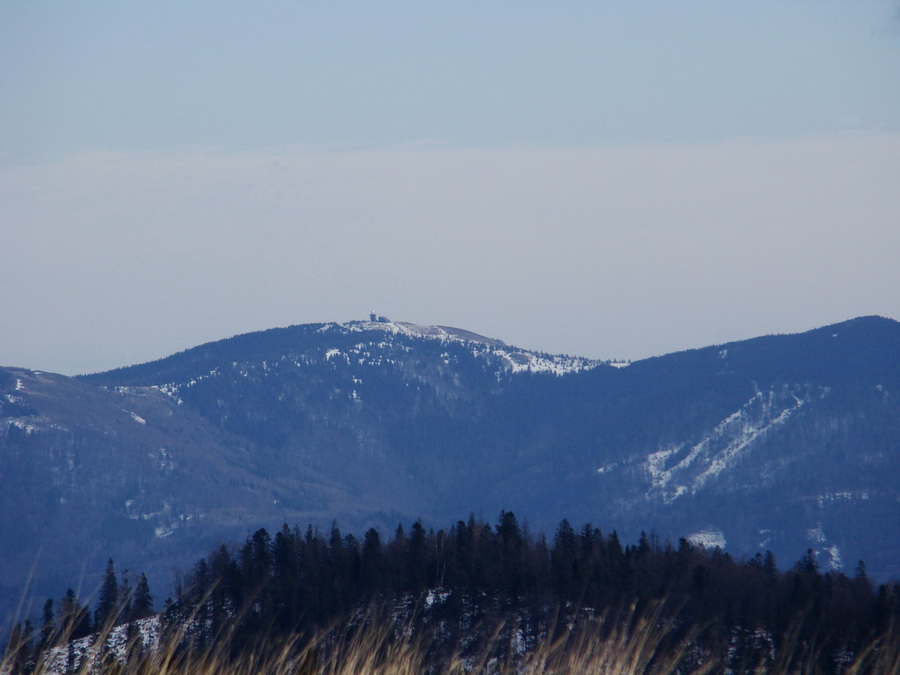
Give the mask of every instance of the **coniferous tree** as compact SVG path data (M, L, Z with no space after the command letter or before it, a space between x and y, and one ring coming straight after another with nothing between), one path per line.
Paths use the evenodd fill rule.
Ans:
M416 593L423 591L427 587L426 570L426 532L421 521L417 520L411 528L407 546L407 582L409 589Z
M122 573L117 595L119 599L117 608L118 614L117 618L117 623L123 620L130 624L133 620L132 613L132 592L131 585L127 570Z
M101 630L104 626L111 625L116 621L119 608L119 583L116 576L114 561L110 558L107 563L103 580L98 595L97 605L95 610L94 625Z
M855 572L855 578L863 582L868 582L868 577L865 563L863 560L859 560Z
M398 564L394 564L388 568L391 572L391 587L395 589L404 589L408 586L408 581L406 565L407 539L402 523L398 523L393 540L387 545L387 553L391 560Z
M774 555L771 550L767 550L763 559L763 567L768 577L773 578L777 576L778 571Z
M53 600L48 598L43 606L42 619L40 634L39 649L43 650L52 644L54 634L56 625L53 607Z
M554 545L551 555L554 587L556 591L562 598L577 600L576 579L577 560L576 535L568 520L563 518L558 527L554 539Z
M497 526L497 534L500 540L500 580L506 593L514 598L524 591L525 579L525 541L515 516L513 512L501 511L500 520Z
M365 592L370 595L380 586L384 586L384 555L379 533L375 528L371 528L365 533L361 554L362 585Z
M267 579L271 571L271 553L270 549L271 539L266 529L262 528L254 533L242 551L242 562L244 574L249 578L261 583Z
M132 604L132 617L137 620L151 616L153 613L153 598L151 594L148 581L145 573L141 573L135 587Z
M73 640L89 635L92 630L89 609L81 605L74 591L69 587L60 603L59 618L61 629L61 634Z

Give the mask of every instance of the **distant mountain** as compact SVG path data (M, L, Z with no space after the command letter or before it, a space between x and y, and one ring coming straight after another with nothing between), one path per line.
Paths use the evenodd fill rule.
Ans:
M256 527L311 523L327 527L335 518L346 531L375 525L386 531L417 518L440 527L473 511L491 521L501 509L512 510L534 530L552 531L562 517L636 539L643 528L662 538L686 536L740 556L771 549L781 565L791 565L812 547L821 565L850 570L863 558L872 577L900 577L900 323L869 316L795 335L769 336L623 364L527 351L464 330L391 321L374 316L371 321L293 326L253 333L203 345L154 362L76 378L11 368L0 370L0 577L7 607L11 607L33 567L37 594L59 594L83 572L99 573L110 555L122 569L147 570L158 585L220 540L241 539Z

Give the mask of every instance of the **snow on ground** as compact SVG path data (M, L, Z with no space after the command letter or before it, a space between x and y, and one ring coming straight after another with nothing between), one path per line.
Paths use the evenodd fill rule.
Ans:
M843 566L842 556L839 547L833 544L829 544L828 539L821 525L819 527L807 529L806 533L807 539L811 544L817 559L825 568L837 571L841 570Z
M154 385L149 388L155 389L165 394L169 397L175 400L178 405L183 404L183 400L178 396L178 386L172 383L161 385Z
M820 525L820 527L809 529L807 531L807 539L814 543L826 543L826 538L822 529Z
M701 546L707 549L712 549L717 548L724 549L726 545L726 540L724 534L721 530L708 529L696 532L686 537L688 541L697 546Z
M82 663L86 658L89 663L99 662L108 652L120 662L124 662L129 641L127 625L120 625L111 630L106 640L100 642L96 636L90 636L73 641L68 645L51 649L44 660L45 672L56 675L71 672L90 672L87 666L82 670ZM140 638L140 644L147 649L154 649L158 643L159 633L159 616L154 616L135 622L135 633L131 640L132 644Z
M598 467L596 471L597 475L602 475L611 471L619 467L619 462L615 462L604 466Z
M650 480L652 490L667 504L685 494L695 494L709 481L737 464L755 443L784 422L808 401L791 392L787 393L771 391L766 394L759 391L739 409L724 419L699 442L686 449L686 443L660 449L648 455L644 463L644 468Z
M864 501L869 499L869 494L867 490L857 491L852 491L846 490L827 493L816 496L817 505L821 508L842 501L855 501L857 500Z
M24 431L28 436L41 430L41 427L23 419L16 419L12 418L7 420L8 425Z
M591 369L603 362L597 360L561 355L553 355L515 348L510 346L499 340L481 335L467 330L444 326L419 325L407 322L391 321L382 317L375 319L368 321L353 321L337 325L346 330L355 332L372 331L379 331L447 342L455 342L471 346L476 356L488 354L500 358L506 370L512 373L548 373L559 375ZM617 367L623 367L629 364L623 362L609 363Z

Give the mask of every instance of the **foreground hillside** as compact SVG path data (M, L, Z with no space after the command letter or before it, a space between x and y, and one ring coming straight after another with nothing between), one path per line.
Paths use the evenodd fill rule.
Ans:
M134 583L109 560L93 613L71 592L57 605L48 598L39 621L15 626L0 672L114 672L120 664L130 672L476 673L831 673L892 675L900 669L900 588L895 584L873 585L861 566L853 576L819 570L811 550L788 571L779 572L770 553L740 563L718 549L710 551L682 539L673 547L643 535L636 544L623 544L617 534L561 521L551 538L522 529L514 513L503 511L494 526L471 517L445 529L427 529L418 521L385 538L373 527L363 535L283 526L272 536L261 528L243 543L217 546L178 579L175 595L154 615L152 595L143 575Z
M466 511L484 515L512 509L535 530L551 531L562 516L598 525L633 540L643 528L663 539L685 537L746 557L769 550L787 564L812 549L823 568L853 568L863 558L873 579L900 577L900 487L900 324L889 319L866 317L796 335L764 337L620 365L528 352L467 331L382 321L297 326L254 333L197 347L156 362L76 379L21 369L0 369L0 549L7 608L17 599L32 567L40 595L59 594L83 569L96 570L109 555L131 569L145 569L157 584L167 581L173 564L185 565L214 542L285 522L392 530L399 521L442 522Z

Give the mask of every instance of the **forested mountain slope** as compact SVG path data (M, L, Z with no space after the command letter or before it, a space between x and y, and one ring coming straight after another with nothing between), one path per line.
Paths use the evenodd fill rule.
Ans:
M385 320L296 326L249 334L200 346L155 362L73 379L11 367L0 371L0 551L7 604L17 593L33 565L44 598L111 555L124 567L155 570L167 581L172 564L198 556L219 538L242 537L256 527L287 523L392 528L401 520L445 521L470 511L491 519L502 509L512 510L533 529L551 530L564 517L636 538L641 529L672 537L687 536L741 556L771 549L780 563L790 565L812 547L821 565L852 568L863 557L873 578L900 577L900 324L887 318L865 317L796 335L770 336L621 364L529 352L464 330L422 326Z

